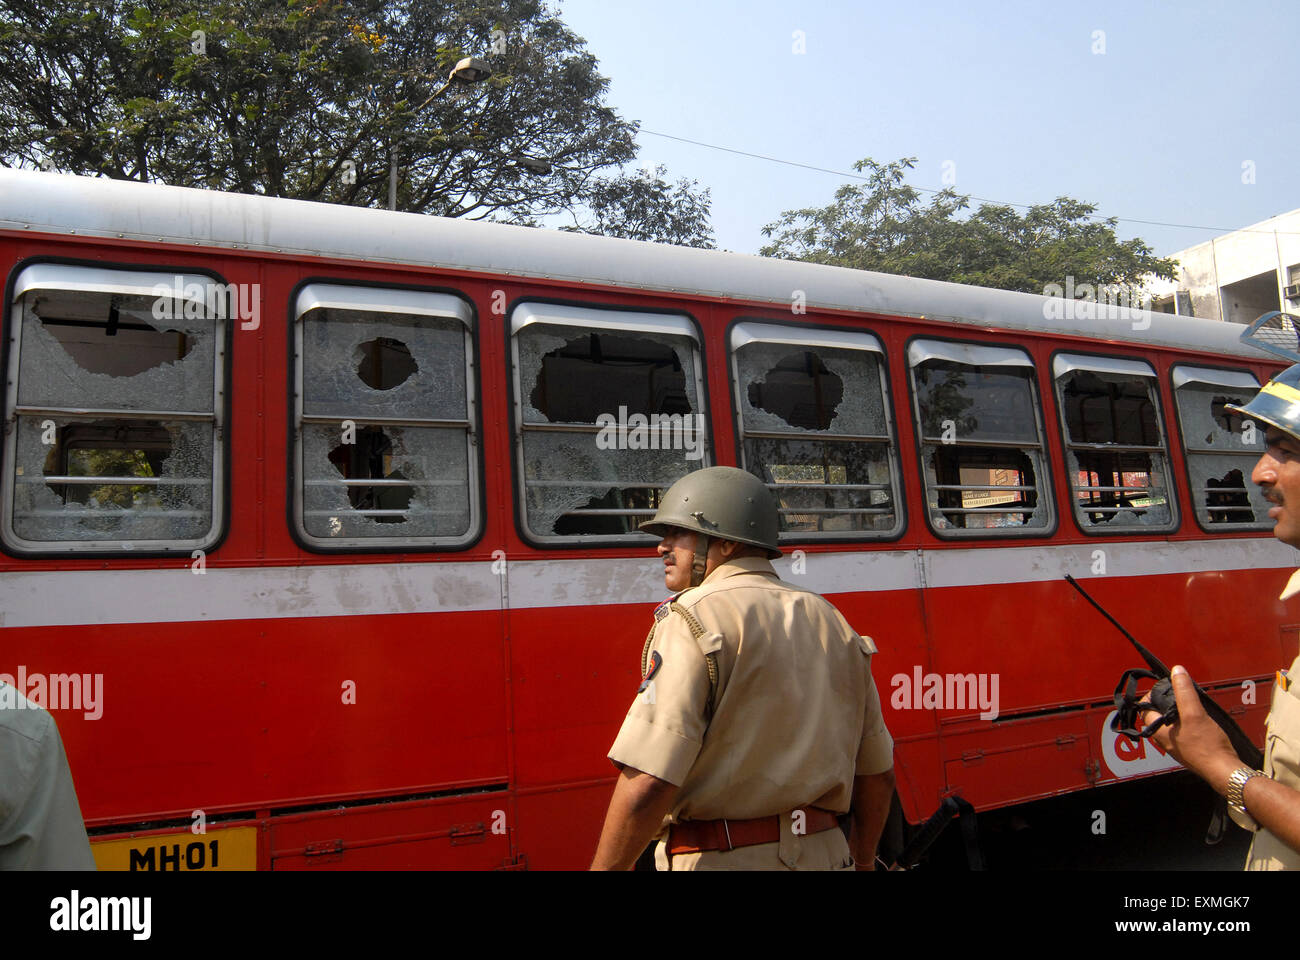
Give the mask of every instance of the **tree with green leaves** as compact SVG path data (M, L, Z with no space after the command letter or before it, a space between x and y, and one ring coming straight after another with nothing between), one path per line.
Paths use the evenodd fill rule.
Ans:
M853 165L867 174L864 183L842 185L827 207L786 211L762 232L774 241L761 249L762 255L1040 294L1050 284L1062 284L1066 277L1138 294L1147 275L1173 279L1177 262L1156 256L1142 239L1122 241L1115 236L1116 219L1095 219L1096 206L1062 196L1049 204L1033 205L1023 215L1006 205L984 204L966 218L957 216L969 207L969 199L950 188L937 192L924 204L920 191L903 182L917 160L909 157L883 166L868 158Z
M608 82L582 40L538 0L33 0L0 0L0 164L364 206L387 206L390 166L399 170L398 210L525 223L595 205L577 221L590 229L618 229L625 217L640 222L643 203L666 203L651 190L648 199L628 187L652 186L617 173L636 156L635 127L604 103ZM689 189L668 196L665 218L675 235L708 236L708 196ZM453 83L437 97L454 65L468 55L488 62L493 75L482 83ZM675 220L694 217L693 230L682 231Z
M673 185L665 180L666 168L657 164L653 170L645 169L596 183L586 199L585 210L574 212L575 223L561 229L631 239L659 241L685 246L714 248L712 232L708 224L710 190L700 191L697 181L682 179Z

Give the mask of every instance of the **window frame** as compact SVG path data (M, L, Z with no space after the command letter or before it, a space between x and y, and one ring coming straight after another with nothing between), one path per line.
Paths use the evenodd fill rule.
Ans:
M1236 375L1239 379L1247 378L1253 383L1252 390L1258 392L1262 386L1253 371L1243 368L1224 367L1182 360L1170 365L1170 389L1175 409L1177 429L1185 476L1192 505L1191 513L1199 529L1208 534L1248 533L1271 531L1274 523L1266 516L1249 524L1220 524L1208 525L1202 521L1198 503L1198 492L1193 485L1191 457L1208 454L1239 456L1244 460L1252 458L1252 468L1264 451L1263 446L1258 452L1244 449L1238 453L1221 450L1215 451L1195 449L1188 444L1179 397L1180 388L1190 383L1241 389L1246 386L1243 381L1235 384L1226 379L1217 381L1188 376L1182 370L1193 370L1203 374L1222 373ZM1250 472L1243 470L1243 478L1248 498L1251 485ZM1261 443L1265 425L1255 421L1260 428ZM1188 377L1183 383L1178 383L1179 375Z
M1129 355L1097 353L1081 353L1074 349L1056 349L1049 358L1049 374L1058 415L1057 420L1063 465L1066 473L1064 489L1070 505L1070 512L1077 529L1086 536L1102 538L1136 536L1165 536L1175 533L1180 529L1182 521L1180 502L1173 473L1172 456L1169 446L1169 436L1162 410L1161 384L1158 370L1151 360ZM1156 401L1155 414L1163 445L1160 449L1164 456L1167 474L1165 487L1171 518L1167 525L1155 526L1130 526L1121 528L1089 527L1082 524L1074 480L1070 475L1069 452L1075 445L1070 442L1063 393L1059 385L1057 366L1059 359L1064 357L1100 362L1112 361L1145 367L1150 374L1137 374L1148 377L1153 387ZM1120 372L1116 369L1108 370L1103 367L1073 367L1096 372Z
M1028 348L1018 344L962 339L921 334L915 334L906 341L903 356L908 385L913 435L920 485L918 489L924 511L927 529L938 539L953 541L1004 539L1044 539L1053 537L1059 528L1059 515L1056 505L1051 451L1037 363ZM1040 504L1047 510L1047 523L1042 527L936 528L929 500L929 487L925 465L925 449L927 445L920 418L919 393L912 356L914 348L919 343L1013 353L1023 357L1028 362L1004 364L1029 370L1028 382L1031 388L1042 473L1036 488ZM1002 446L1015 449L1024 449L1021 445L1008 442L988 442L970 441L968 446ZM967 360L941 356L934 358L974 366L986 366L998 364L972 364Z
M483 535L485 508L481 404L477 333L477 313L470 297L452 288L313 275L298 282L287 298L288 362L288 421L286 515L288 528L295 543L303 549L318 554L442 553L464 551L474 546ZM303 514L305 472L303 468L303 390L302 318L315 309L351 310L406 316L421 316L460 321L464 328L466 392L466 421L433 421L417 423L409 418L309 415L318 424L352 420L358 428L397 423L418 427L464 426L466 430L469 523L465 534L454 537L424 537L406 536L321 538L306 532ZM423 301L426 305L436 302L429 298L445 298L445 304L456 303L454 311L428 309L413 314L409 308ZM300 310L300 299L309 292L319 298Z
M524 431L534 429L598 433L601 428L593 424L525 425L517 333L531 324L570 326L580 330L627 334L644 333L685 336L693 342L694 378L700 408L692 413L703 417L702 457L689 472L715 465L715 442L708 388L706 344L702 329L694 315L685 310L527 296L512 300L503 318L506 360L510 368L509 385L511 410L509 436L514 466L513 498L516 530L524 543L539 549L576 549L598 547L644 547L653 545L655 538L649 533L545 535L534 532L528 524L527 482L524 455ZM633 511L628 515L640 515L642 511Z
M174 420L209 421L213 427L210 491L212 520L205 536L183 540L89 540L29 541L14 530L13 513L16 485L13 470L17 456L18 389L21 376L21 342L26 293L41 289L104 294L154 295L155 286L164 282L171 289L176 279L209 283L229 291L230 283L223 275L209 268L168 263L95 260L35 255L15 262L5 283L3 308L4 336L0 351L0 365L8 380L3 395L3 420L8 430L0 451L0 552L18 558L147 558L184 556L215 551L228 535L230 518L230 428L231 366L229 359L235 318L232 304L227 303L224 317L213 317L213 398L211 414L165 411L98 410L88 417L85 407L33 408L90 422L96 419ZM80 274L83 278L72 286L41 279L19 286L19 280L33 270L36 278ZM136 283L111 283L115 276L135 275ZM164 416L141 417L141 413Z
M907 508L898 432L893 406L893 394L887 353L880 335L871 329L813 324L805 326L756 315L738 315L728 324L725 334L728 373L735 438L736 464L749 472L745 447L746 438L753 436L766 436L770 431L746 432L738 364L738 352L750 343L777 343L810 350L818 347L840 350L857 350L876 354L887 435L883 442L887 455L895 520L891 529L883 532L858 530L779 532L777 544L863 542L877 543L897 541L905 535L908 523ZM821 439L839 443L880 444L880 439L844 439L792 431L772 438L786 437L813 441ZM768 484L768 489L774 492L783 484ZM740 336L749 337L742 343L736 343ZM756 331L757 327L766 328L766 333ZM862 512L845 509L845 513Z

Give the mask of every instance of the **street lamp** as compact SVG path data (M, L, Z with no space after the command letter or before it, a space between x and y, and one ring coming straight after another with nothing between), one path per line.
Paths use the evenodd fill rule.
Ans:
M522 156L516 159L518 166L531 173L542 176L549 175L552 171L552 166L550 162L544 159L526 156Z
M449 74L447 81L415 109L412 113L417 113L446 91L454 83L466 84L480 82L489 78L492 73L490 65L484 61L473 57L466 57L457 62ZM389 210L396 210L397 173L397 160L395 148L390 148Z

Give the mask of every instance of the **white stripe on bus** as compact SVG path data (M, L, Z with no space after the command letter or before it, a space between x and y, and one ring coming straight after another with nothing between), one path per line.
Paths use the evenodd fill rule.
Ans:
M493 561L339 564L296 567L208 567L204 575L193 574L187 565L169 569L8 572L0 576L0 627L196 622L499 610L507 587L512 609L660 602L666 595L658 558L580 557L509 562L505 584L493 571ZM1295 550L1269 537L1231 540L1104 542L1062 545L809 553L801 558L803 573L792 573L792 550L775 563L782 578L825 594L915 589L923 582L932 589L1058 580L1067 572L1079 580L1256 569L1279 571L1264 593L1280 592L1290 568L1300 563ZM1105 574L1093 574L1101 559L1096 552L1104 554Z

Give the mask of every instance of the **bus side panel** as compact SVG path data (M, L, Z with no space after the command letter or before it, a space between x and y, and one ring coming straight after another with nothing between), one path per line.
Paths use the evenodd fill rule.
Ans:
M82 813L89 826L191 815L191 811L253 807L253 798L264 793L265 689L258 635L262 625L227 621L205 623L91 624L51 627L13 627L5 629L0 672L16 675L21 693L50 709L62 737ZM67 709L36 690L31 677L80 674L82 683L82 709ZM95 690L93 708L86 689ZM187 576L183 566L174 576Z
M271 737L269 779L279 797L317 797L408 793L458 783L506 780L505 666L499 636L499 613L490 611L317 618L303 621L274 621L279 630L267 631L268 674L277 678L281 688L268 691L268 716L281 735Z
M516 784L521 788L614 777L616 771L606 756L638 689L641 649L652 619L653 606L649 604L520 608L510 612Z
M937 810L946 789L946 782L938 737L932 734L912 739L895 738L894 767L897 793L905 820L915 825L925 820ZM887 712L887 722L891 715Z
M538 788L519 792L517 800L518 848L529 868L544 869L584 870L589 867L594 857L605 815L613 790L615 780L611 777L597 783L580 784L568 787Z
M1113 690L1122 670L1144 664L1131 643L1061 579L1036 582L927 590L927 609L937 673L997 677L999 717L1031 710L1048 710L1099 699ZM1258 642L1262 636L1277 636L1276 615L1269 603L1258 603L1258 575L1252 571L1136 577L1100 577L1080 581L1090 594L1129 631L1169 666L1182 662L1200 683L1267 675L1276 669L1277 645ZM1233 641L1236 637L1256 639L1254 643ZM948 709L944 717L963 713ZM1183 625L1171 633L1171 623Z
M102 675L102 716L88 718L85 711L54 710L64 739L83 814L90 825L191 815L191 811L245 809L355 797L421 792L454 784L507 781L504 665L495 612L153 624L8 629L3 672L22 664L28 675L74 672Z
M981 810L1086 787L1097 779L1087 713L1081 710L1055 716L992 724L954 724L952 729L941 729L941 745L948 790L958 794Z
M1065 583L1053 581L927 590L927 613L935 651L936 676L946 687L937 712L948 787L981 808L1007 805L1176 766L1146 745L1133 745L1109 730L1110 703L1099 694L1112 691L1123 670L1146 665L1128 641ZM1268 694L1266 682L1248 693L1237 684L1270 676L1283 643L1237 642L1229 638L1258 638L1277 634L1278 613L1270 603L1250 602L1259 593L1259 571L1216 571L1136 577L1094 577L1084 581L1085 589L1168 666L1182 662L1203 686L1229 683L1230 690L1216 694L1247 732L1261 743ZM978 694L995 693L996 717L978 718L986 703L955 705L951 700L954 678L975 676ZM1170 633L1169 623L1183 623L1181 630Z
M507 818L508 795L503 792L482 797L445 799L383 805L371 805L285 817L274 817L269 827L272 869L342 870L353 869L498 869L513 862Z

